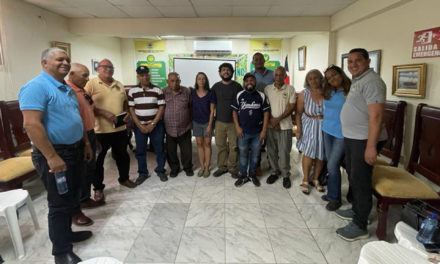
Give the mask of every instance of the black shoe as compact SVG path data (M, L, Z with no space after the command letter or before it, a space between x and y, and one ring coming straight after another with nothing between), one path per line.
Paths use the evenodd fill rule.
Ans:
M272 184L277 181L279 177L276 175L273 174L269 176L266 181L267 184Z
M240 187L246 183L250 181L251 180L247 177L240 177L235 183L234 185L237 187Z
M82 261L75 253L71 252L68 253L57 255L54 256L55 260L55 264L76 264Z
M335 211L341 207L342 203L338 201L329 201L327 205L326 204L326 209L329 211Z
M283 180L283 184L284 188L289 189L291 186L291 182L290 177L284 177Z
M181 170L180 169L176 171L171 171L170 173L170 177L174 178L177 177Z
M70 238L70 240L72 243L76 243L84 241L90 238L94 234L90 231L79 231L75 232L72 232Z
M234 179L238 179L240 176L238 172L239 171L229 171L229 173L230 173L232 178Z
M252 176L254 177L250 177L251 180L256 187L259 187L261 185L260 182L256 176Z
M194 175L194 171L191 169L187 170L185 170L186 176L193 176Z
M135 180L135 184L140 185L147 179L151 176L148 174L139 174L139 177Z
M213 173L214 178L215 177L218 177L228 172L227 170L219 169L217 170Z
M166 182L168 179L167 175L165 174L167 173L162 172L158 172L157 175L160 179L162 182Z
M328 195L322 195L321 198L323 201L330 202L330 201L327 196Z

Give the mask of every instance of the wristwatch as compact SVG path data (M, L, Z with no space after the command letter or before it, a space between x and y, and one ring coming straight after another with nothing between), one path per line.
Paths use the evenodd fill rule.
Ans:
M150 123L154 128L156 125L156 123L152 122Z

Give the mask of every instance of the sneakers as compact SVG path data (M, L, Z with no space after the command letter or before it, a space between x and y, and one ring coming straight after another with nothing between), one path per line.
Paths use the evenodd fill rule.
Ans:
M287 189L289 189L291 186L291 182L290 177L284 177L283 180L283 187Z
M256 176L254 176L252 177L251 175L250 179L255 186L258 187L261 185L260 182Z
M273 174L272 174L267 178L266 183L268 184L272 184L276 181L277 181L279 177L277 175Z
M346 209L344 210L336 210L335 213L338 217L344 220L352 221L354 216L354 211L351 209Z
M342 204L341 202L337 201L329 201L325 208L329 211L334 211L340 208Z
M223 169L219 169L213 173L214 177L218 177L228 172L227 170Z
M233 184L237 187L240 187L246 183L250 181L251 180L247 177L241 177Z
M141 185L144 181L150 177L150 175L148 174L139 174L138 178L135 180L135 184L137 185Z
M232 178L234 179L238 179L239 178L239 174L238 171L235 171L229 170L229 174L230 173Z
M157 175L160 179L162 182L166 182L168 179L168 178L165 172L158 172Z
M338 236L347 241L353 241L361 239L365 239L369 237L369 234L367 230L364 230L358 227L355 223L351 222L349 224L344 227L336 229L336 234L337 232Z

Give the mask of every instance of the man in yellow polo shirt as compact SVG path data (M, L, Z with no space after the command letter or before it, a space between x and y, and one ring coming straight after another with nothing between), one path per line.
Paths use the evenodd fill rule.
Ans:
M129 169L130 159L127 150L128 138L125 124L118 126L118 116L127 111L128 107L126 93L123 85L118 81L113 79L114 67L110 60L104 59L98 63L98 77L93 78L86 84L85 89L86 93L91 96L95 104L95 131L97 139L101 146L101 150L98 155L96 162L95 178L93 182L95 192L94 199L98 201L104 200L103 190L105 186L103 183L104 175L103 163L107 152L111 146L119 173L119 180L120 184L129 188L133 188L137 185L129 179ZM128 115L123 119L127 120Z

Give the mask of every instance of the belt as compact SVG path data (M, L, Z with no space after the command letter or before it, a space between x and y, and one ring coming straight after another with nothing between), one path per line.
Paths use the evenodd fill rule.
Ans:
M304 113L306 116L312 119L323 119L323 115L310 115L306 113Z
M71 149L80 147L81 143L82 145L82 140L80 140L72 144L53 144L54 149Z

